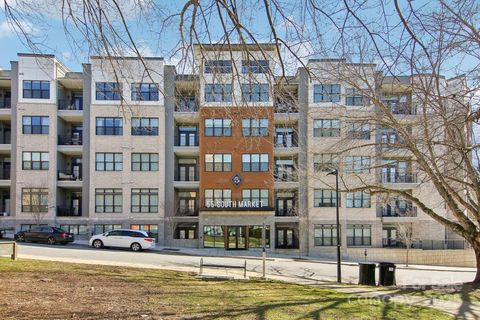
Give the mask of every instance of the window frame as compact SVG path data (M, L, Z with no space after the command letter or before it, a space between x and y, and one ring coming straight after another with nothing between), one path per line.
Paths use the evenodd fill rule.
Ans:
M314 246L337 246L338 242L337 235L337 228L336 224L314 224ZM325 230L330 230L330 236L326 235L325 234ZM317 235L317 231L321 231L321 235ZM340 242L341 240L341 234L340 236ZM330 241L325 241L327 239ZM340 230L341 232L341 227Z
M269 136L269 119L267 118L246 118L242 119L242 136L247 137L265 137Z
M231 84L226 84L206 83L204 89L204 100L206 103L233 102L233 93ZM218 101L217 97L221 97Z
M96 135L104 136L122 136L123 134L123 119L120 117L97 117L95 118L96 130ZM103 124L99 125L99 121L103 121ZM109 122L113 123L111 124L113 125L108 125Z
M145 83L142 82L138 83L131 83L131 101L159 101L159 91L158 84L154 83ZM148 86L147 91L143 91L144 87L144 86Z
M314 84L313 91L313 103L339 103L341 100L341 84ZM339 89L338 90L333 89Z
M267 153L246 153L242 154L242 172L269 172L270 163L269 158L269 154ZM253 157L258 157L258 161L252 161ZM266 156L266 162L261 160L265 158ZM255 169L254 165L258 166L258 169ZM245 161L248 156L248 161Z
M22 84L22 88L23 90L22 95L23 99L42 99L46 100L50 99L50 81L46 80L23 80ZM34 84L38 84L38 88L34 88ZM29 83L29 87L30 88L26 89L28 83ZM30 94L25 94L28 93Z
M222 137L220 136L228 137L232 136L232 120L227 118L205 118L204 121L204 135L207 137Z
M22 170L49 170L49 152L37 151L23 151L22 154ZM29 154L30 155L30 159L29 160L25 160L25 156ZM38 155L38 160L34 160L34 155ZM45 154L47 159L45 161L44 158ZM37 168L34 164L38 164ZM28 166L25 164L29 164Z
M365 191L357 191L355 192L347 192L346 195L346 208L370 208L371 206L371 195L369 192Z
M370 246L372 245L372 230L371 225L367 224L351 224L347 225L347 247ZM355 230L361 230L361 236L357 236ZM368 230L369 235L365 237L365 230ZM353 236L350 235L351 232L353 232ZM357 243L359 237L360 243Z
M230 153L215 153L211 154L205 154L204 156L205 172L231 172L232 170L232 154ZM221 170L217 170L217 165L221 165ZM221 157L221 161L215 161L220 157ZM231 161L225 161L226 156L229 160ZM212 161L208 161L210 157ZM211 169L210 167L209 169L210 165L211 163Z
M325 138L337 138L341 136L341 132L340 121L339 119L314 119L313 122L313 137L316 138L320 137ZM321 126L317 126L320 122ZM328 126L325 125L328 124Z
M158 136L159 134L159 118L157 117L132 117L131 120L131 135L134 136ZM144 121L148 122L148 126L144 126L143 123ZM138 122L138 125L135 123Z
M139 153L133 152L135 153L131 153L131 171L134 172L150 172L159 171L159 154L157 153ZM137 156L138 154L139 160L140 161L135 161L134 156ZM148 165L148 169L143 171L144 165ZM148 161L144 161L144 156L148 156ZM138 163L138 169L133 166ZM152 162L152 156L155 157L156 155L156 162L154 158Z
M49 133L49 116L29 116L26 115L22 116L22 134L44 134L48 135ZM34 120L39 120L39 124L34 124ZM27 120L29 119L30 124L24 122ZM46 126L44 123L45 118L46 120ZM31 128L28 130L26 130L26 128ZM25 132L27 131L31 131L29 132ZM37 130L34 129L36 128Z
M131 213L159 213L159 194L158 196L159 188L131 188ZM142 203L145 198L146 196L148 200L148 204ZM135 200L138 196L138 205L136 200ZM143 210L143 208L147 208L147 211Z
M336 190L332 189L314 189L314 207L317 208L323 208L328 207L332 208L336 207ZM340 208L341 204L341 196L339 193L338 198L339 203L338 205ZM326 197L326 193L330 193L330 197ZM326 200L331 200L327 202ZM317 195L321 194L321 196Z
M103 82L99 81L101 82L95 82L95 100L98 101L117 101L121 100L122 92L121 84L117 82Z
M248 102L270 102L270 87L268 83L245 83L241 85L242 100Z
M250 189L251 188L247 189L242 189L242 201L263 201L261 206L262 208L266 208L269 207L269 189L254 188ZM253 192L258 193L258 196L254 196ZM247 193L248 191L248 196L246 197L245 193Z
M123 209L123 188L95 188L95 198L94 209L95 213L122 213ZM111 197L111 202L107 202L107 197ZM102 197L103 201L98 201L101 199L96 197ZM107 210L107 208L111 208L113 210ZM103 207L103 210L99 209Z
M113 152L96 152L95 155L95 171L110 171L108 172L117 171L123 171L123 153ZM108 156L112 155L112 161L107 161L107 154ZM99 161L99 155L103 155L103 161ZM112 165L112 169L107 169L107 165L111 164ZM103 162L103 169L99 169L99 164L100 166ZM117 156L120 156L120 161L117 161Z
M32 188L28 187L26 188L22 188L21 193L21 212L34 212L47 213L48 209L49 195L48 188ZM29 204L25 204L25 197L29 198ZM35 202L36 201L40 204L31 204ZM39 198L34 201L33 202L34 198ZM39 210L33 210L38 209Z

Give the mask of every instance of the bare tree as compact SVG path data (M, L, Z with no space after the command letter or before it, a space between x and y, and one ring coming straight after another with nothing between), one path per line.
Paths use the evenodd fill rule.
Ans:
M409 257L410 249L412 248L413 240L414 242L413 223L411 222L402 222L396 224L397 235L397 239L402 242L405 246L406 252L406 259L405 259L407 268L409 265Z

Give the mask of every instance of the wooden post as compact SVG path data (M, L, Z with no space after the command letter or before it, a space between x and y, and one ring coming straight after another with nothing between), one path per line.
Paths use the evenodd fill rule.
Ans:
M247 266L247 262L245 259L244 266L244 278L246 279Z
M203 267L203 258L201 258L200 263L200 268L199 275L201 276L202 275Z
M12 248L12 252L11 259L15 261L17 260L17 244L16 242L12 242L13 247Z

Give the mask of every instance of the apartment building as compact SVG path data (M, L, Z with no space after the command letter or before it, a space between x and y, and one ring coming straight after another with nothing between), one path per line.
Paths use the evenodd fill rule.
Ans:
M196 45L195 50L195 73L177 74L174 66L165 65L162 58L118 58L92 57L81 72L72 72L52 55L19 54L8 71L0 71L0 229L27 229L36 224L58 225L82 237L118 228L143 229L154 234L162 245L179 247L256 250L265 246L271 251L318 255L334 254L337 241L335 215L336 199L335 176L330 173L336 167L344 185L350 188L366 181L408 190L448 216L446 209L437 207L441 201L431 184L422 183L411 155L393 148L379 148L374 142L396 143L400 139L393 130L365 120L377 114L373 104L359 94L358 87L371 86L381 92L382 100L414 131L416 94L411 89L411 77L380 77L375 65L350 64L338 59L311 60L293 76L281 77L275 75L279 60L277 48L270 44L244 46ZM342 192L340 199L341 244L345 251L367 248L398 247L403 245L398 236L398 222L412 222L416 241L433 247L458 238L415 207L411 202L400 198L381 199L366 192ZM348 71L349 79L334 75L338 70ZM352 86L352 78L362 75L358 86ZM452 247L463 247L463 242L456 241Z

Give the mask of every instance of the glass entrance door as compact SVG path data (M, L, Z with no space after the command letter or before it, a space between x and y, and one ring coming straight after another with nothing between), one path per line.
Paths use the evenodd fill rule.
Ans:
M228 226L227 239L227 249L235 250L236 249L247 249L246 244L246 227L244 226Z

